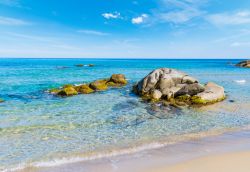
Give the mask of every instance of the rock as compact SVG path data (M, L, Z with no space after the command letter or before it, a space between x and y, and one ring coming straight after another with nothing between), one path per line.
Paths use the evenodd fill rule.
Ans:
M169 99L176 96L177 95L188 94L192 94L193 95L198 93L204 91L203 87L201 86L195 78L191 77L184 73L173 69L163 68L159 69L156 69L134 86L134 90L137 94L142 95L147 95L151 92L157 89L161 92L163 96L168 98Z
M250 68L250 60L244 60L246 61L242 61L235 65L239 67Z
M0 103L3 103L4 101L4 100L0 98Z
M75 86L71 84L67 84L62 87L64 88L73 87Z
M124 75L120 74L113 74L109 79L105 79L97 80L88 84L83 84L76 86L69 84L67 84L57 89L52 89L48 91L49 93L54 94L60 96L71 96L79 94L88 94L92 93L96 91L100 91L107 90L109 86L110 87L118 87L123 86L128 83L127 82Z
M58 94L61 90L56 88L49 90L49 93L54 94Z
M225 99L225 95L224 88L214 83L210 82L205 85L205 91L196 95L191 98L192 103L197 104L208 104L217 102L221 101Z
M108 88L107 84L107 80L103 79L104 80L97 80L93 82L90 83L89 87L94 90L100 90L98 91L103 90L107 90Z
M94 64L88 64L89 67L94 67Z
M112 82L116 84L120 84L123 85L127 84L127 81L124 75L122 74L113 74L109 80L108 82Z
M170 103L177 106L181 105L182 106L186 105L199 104L203 104L212 103L223 100L225 97L224 88L217 85L213 83L209 83L204 86L198 82L198 80L180 71L173 69L165 68L161 68L153 71L148 75L136 84L133 88L134 93L138 94L144 99L155 101L156 100L168 101Z
M81 64L77 64L74 66L79 67L83 67L85 65Z
M59 93L58 91L57 95L62 96L71 96L79 94L78 93L75 89L74 87L65 87L67 88L63 88Z
M74 87L77 92L80 93L85 94L89 94L94 92L95 91L88 86L90 85L82 84L84 85L76 86Z
M160 98L161 100L162 94L159 90L155 89L157 90L153 90L151 93L151 97L155 100L159 100Z

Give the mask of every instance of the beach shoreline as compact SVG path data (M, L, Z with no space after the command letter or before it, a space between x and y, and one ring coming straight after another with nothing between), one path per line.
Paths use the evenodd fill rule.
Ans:
M49 167L30 167L18 171L25 172L41 172L81 171L96 172L103 171L101 172L130 171L140 172L163 171L177 171L186 167L195 171L197 169L205 171L200 164L204 163L214 165L214 170L216 170L216 163L218 159L221 159L220 170L221 172L223 163L232 162L242 157L242 163L247 162L250 149L250 138L246 137L250 134L250 130L244 130L240 131L235 131L227 132L221 135L204 137L205 138L195 139L155 149L146 150L130 154L121 155L110 157L100 158L100 159L70 163ZM233 169L237 168L237 163L234 163L232 168Z

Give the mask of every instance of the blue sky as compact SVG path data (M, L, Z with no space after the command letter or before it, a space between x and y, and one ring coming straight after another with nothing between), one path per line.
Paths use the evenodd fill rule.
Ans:
M250 0L139 0L27 0L0 0L0 57L63 57L108 58L250 58Z

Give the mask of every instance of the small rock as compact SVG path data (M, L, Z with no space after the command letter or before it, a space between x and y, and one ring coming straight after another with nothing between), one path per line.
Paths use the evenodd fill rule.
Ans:
M160 98L161 100L162 94L159 90L155 89L157 90L153 90L151 93L151 97L155 100L159 100Z
M71 96L76 95L79 93L73 88L75 87L68 87L64 88L64 89L57 93L57 95L64 96Z
M239 67L250 68L250 60L244 60L246 61L242 61L235 65Z
M77 64L74 66L79 67L83 67L85 65L81 64Z
M105 80L97 80L93 82L90 83L89 87L94 90L107 90L108 88L107 84L107 80L103 79Z
M74 87L77 92L80 93L85 94L89 94L94 92L95 91L88 86L90 85L84 85L86 84Z
M117 84L124 84L122 85L127 84L127 81L124 75L122 74L113 74L110 79L109 82L113 82Z

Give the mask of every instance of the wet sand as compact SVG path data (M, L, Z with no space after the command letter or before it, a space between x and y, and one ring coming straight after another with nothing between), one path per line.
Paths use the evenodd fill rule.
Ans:
M73 172L75 171L80 172L125 172L129 171L136 172L150 172L154 171L165 172L165 171L178 172L178 170L182 172L211 171L219 171L221 172L230 170L242 172L245 172L244 169L250 169L250 130L229 132L221 135L198 139L194 139L176 144L163 147L163 148L147 150L131 154L117 156L87 161L66 164L58 166L33 168L26 169L20 171L35 172ZM190 171L183 171L188 170Z
M176 164L176 165L167 166L159 168L153 168L149 170L146 170L146 172L212 172L210 171L217 172L249 172L250 168L250 151L248 152L241 152L229 153L217 155L203 157L196 159Z

